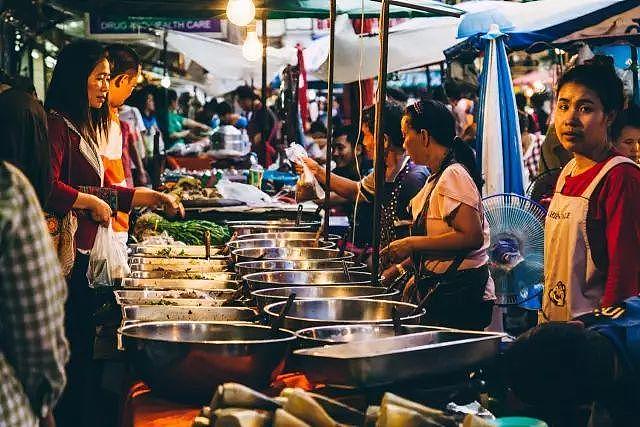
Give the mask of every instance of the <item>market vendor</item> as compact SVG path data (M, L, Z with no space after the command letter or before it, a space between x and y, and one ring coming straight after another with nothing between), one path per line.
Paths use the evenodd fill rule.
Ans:
M168 94L167 129L169 142L166 147L167 151L180 144L185 144L185 139L191 134L191 130L195 130L208 131L213 130L208 126L188 118L184 117L178 113L178 97L177 92L169 89Z
M422 300L426 295L431 294L426 310L425 324L476 330L483 330L491 321L494 297L494 284L488 269L489 226L484 215L481 194L482 180L472 148L455 135L455 119L444 104L436 101L420 101L407 108L402 120L402 130L407 151L417 164L427 165L433 172L426 184L411 202L411 210L414 221L412 236L391 242L381 253L383 263L392 265L390 269L400 271L410 266L413 258L414 280L407 285L405 297L415 290L415 300Z
M383 111L384 137L385 143L386 183L382 195L382 206L381 245L385 246L396 238L396 220L410 220L408 209L409 202L423 186L428 176L427 167L418 165L405 153L400 125L402 110L397 104L386 102ZM331 190L347 200L358 202L372 203L375 195L375 178L373 173L369 173L359 181L353 180L331 173ZM364 148L368 157L373 159L375 154L375 143L373 133L375 118L375 107L370 107L363 111L362 131ZM326 183L326 168L309 158L304 161L321 185ZM365 224L357 233L371 233L372 229L369 224Z
M544 256L545 286L540 321L567 320L589 312L601 306L610 306L638 293L640 234L640 169L633 161L614 150L610 140L611 126L623 105L623 85L616 73L610 58L596 56L593 60L568 70L559 80L557 90L557 104L554 123L558 138L565 149L572 153L573 159L562 169L545 222L545 250Z

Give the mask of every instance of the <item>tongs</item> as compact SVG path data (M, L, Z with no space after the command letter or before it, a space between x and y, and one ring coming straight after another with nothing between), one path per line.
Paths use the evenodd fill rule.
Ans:
M275 333L279 331L283 324L286 316L290 310L293 303L296 297L296 293L291 293L288 298L286 302L280 311L278 317L273 320L271 327L272 332Z

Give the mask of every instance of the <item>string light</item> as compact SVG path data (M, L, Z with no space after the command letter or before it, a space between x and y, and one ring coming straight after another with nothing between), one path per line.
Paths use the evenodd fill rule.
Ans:
M36 60L40 58L40 53L37 49L33 49L31 52L31 57Z
M229 0L227 6L226 11L227 17L230 22L238 26L246 26L254 20L256 12L254 4L252 0Z
M248 31L246 39L242 47L242 51L244 58L250 61L257 61L261 56L262 50L262 46L260 41L255 30L251 31Z
M171 81L169 76L168 75L164 75L161 80L160 82L161 86L165 88L169 88L171 84Z

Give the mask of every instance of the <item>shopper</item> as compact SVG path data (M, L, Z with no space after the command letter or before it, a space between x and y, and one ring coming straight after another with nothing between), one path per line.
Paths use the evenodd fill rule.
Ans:
M638 293L640 266L637 261L637 255L640 250L640 169L633 161L618 154L610 143L611 126L623 105L623 86L614 69L611 58L596 56L593 60L568 70L559 80L557 88L557 104L554 121L557 134L562 147L572 153L573 158L564 168L558 180L545 223L545 288L541 320L567 320L591 311L601 306L610 306Z
M162 113L167 115L167 122L168 144L166 148L168 150L175 150L180 151L179 148L184 148L186 142L185 138L192 139L194 138L189 138L192 130L210 131L211 127L181 115L178 111L178 94L173 90L168 90L168 110Z
M402 129L407 152L417 164L427 165L433 173L426 184L411 202L411 209L414 222L412 236L393 242L380 253L386 263L398 263L395 268L401 271L410 265L409 257L413 257L415 278L407 291L416 290L418 301L433 291L426 309L425 324L467 329L481 330L490 324L494 297L494 282L489 273L488 265L489 257L487 251L490 243L489 226L484 215L481 197L482 180L472 148L455 136L455 119L444 104L434 101L420 101L406 108L402 121Z
M64 366L70 356L64 330L64 307L66 296L66 286L57 257L46 228L40 202L46 201L51 187L48 141L46 131L46 116L42 107L30 93L10 88L0 93L0 127L3 131L3 140L0 146L0 231L0 298L0 375L2 379L0 390L0 425L13 426L53 425L52 411L65 385Z
M613 128L613 133L612 137L615 149L621 154L629 158L637 163L640 162L640 109L636 104L631 104L619 115Z
M245 85L237 88L235 93L239 104L248 119L247 132L252 145L252 151L258 154L259 163L264 166L269 166L274 160L276 156L275 146L277 145L278 126L277 125L278 121L274 113L267 107L263 105L251 87ZM266 142L263 142L263 134L266 135Z

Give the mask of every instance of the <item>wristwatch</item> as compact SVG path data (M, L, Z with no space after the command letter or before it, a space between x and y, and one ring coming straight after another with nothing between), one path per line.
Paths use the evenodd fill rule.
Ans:
M406 273L406 269L404 268L402 264L396 264L395 266L400 276L404 275Z

